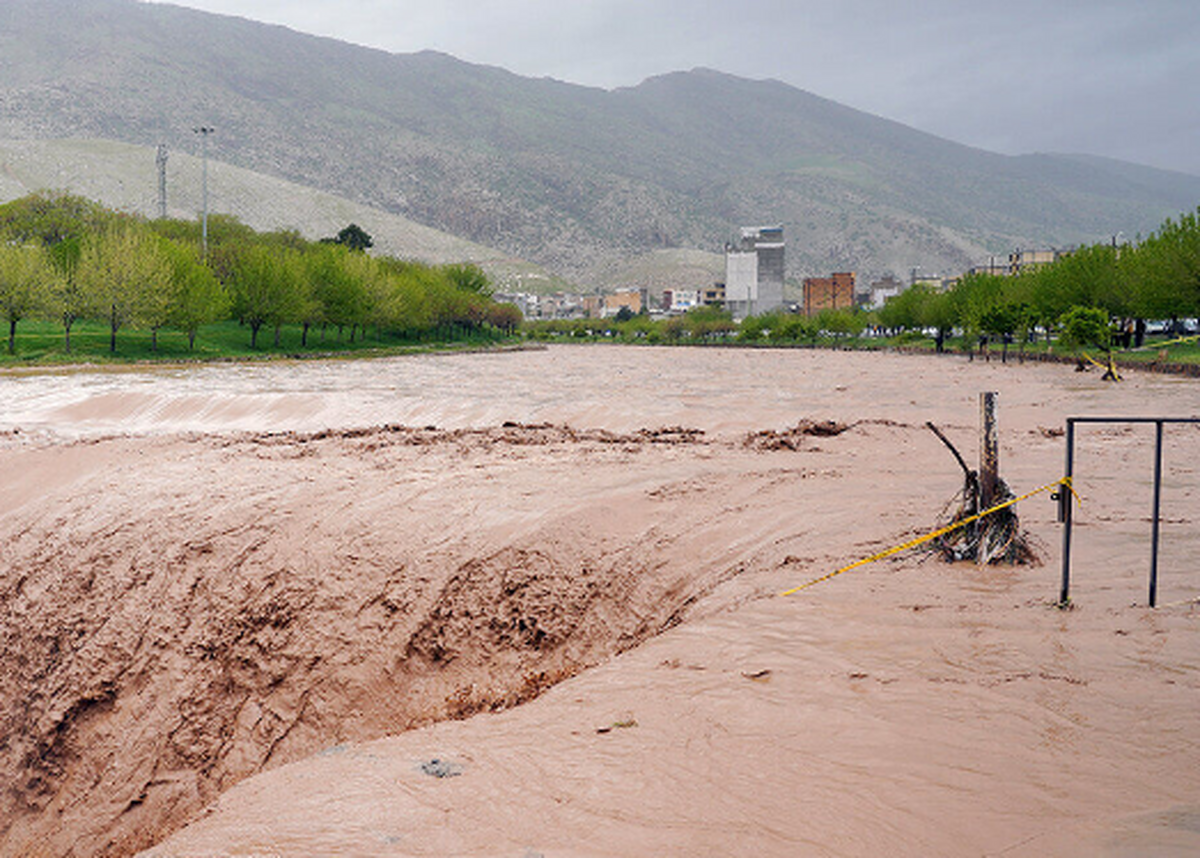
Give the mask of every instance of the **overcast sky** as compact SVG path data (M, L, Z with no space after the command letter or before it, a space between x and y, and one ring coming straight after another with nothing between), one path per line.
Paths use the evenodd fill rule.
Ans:
M704 66L752 78L774 78L847 105L957 141L1003 153L1076 152L1104 155L1200 175L1200 0L740 0L343 0L174 0L177 5L236 15L399 53L435 48L467 61L500 66L526 76L544 76L607 88L634 85L650 75Z

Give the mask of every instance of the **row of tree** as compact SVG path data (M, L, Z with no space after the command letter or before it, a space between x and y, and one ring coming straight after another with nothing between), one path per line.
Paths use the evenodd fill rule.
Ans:
M172 220L151 221L112 211L78 196L38 194L0 206L0 311L9 326L8 350L14 352L17 324L25 318L60 321L68 353L72 326L80 319L103 320L110 329L110 349L116 351L118 330L130 326L151 330L154 349L160 328L184 331L192 347L200 326L232 317L249 327L251 347L256 347L261 329L273 329L277 346L281 327L291 324L302 326L302 344L307 345L310 329L332 327L353 340L371 328L417 339L450 339L458 334L487 328L511 334L522 321L518 308L493 302L487 276L474 265L431 266L394 258L365 255L371 237L352 224L334 238L311 243L292 231L258 233L229 216L210 217L206 249L195 222Z
M1127 331L1139 344L1147 320L1172 320L1200 316L1200 208L1194 213L1167 220L1159 230L1133 244L1105 243L1081 247L1052 263L1009 278L978 273L964 276L952 289L942 292L918 284L890 300L877 314L878 323L891 330L936 329L942 337L957 328L970 338L990 336L1029 340L1038 329L1049 336L1077 307L1099 311L1102 315L1090 314L1089 319L1105 318L1118 336Z
M586 338L614 338L624 341L638 341L652 343L707 343L736 341L745 343L814 344L824 337L841 338L858 336L870 322L868 314L847 310L825 310L812 317L781 311L748 317L737 323L728 311L714 306L701 306L683 314L663 319L653 319L647 314L619 313L608 319L568 319L534 322L526 325L527 334L534 339L551 339L561 337Z

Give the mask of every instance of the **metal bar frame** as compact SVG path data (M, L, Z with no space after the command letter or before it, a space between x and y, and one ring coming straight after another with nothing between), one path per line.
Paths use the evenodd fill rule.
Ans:
M1164 424L1200 424L1200 418L1140 417L1069 417L1066 421L1066 453L1064 474L1069 486L1073 476L1075 432L1075 424L1155 424L1155 438L1154 473L1149 596L1149 607L1156 608L1160 520L1163 432ZM1062 572L1059 605L1066 605L1069 601L1071 546L1073 529L1072 518L1071 492L1063 488L1056 494L1059 502L1058 519L1064 524L1062 558Z

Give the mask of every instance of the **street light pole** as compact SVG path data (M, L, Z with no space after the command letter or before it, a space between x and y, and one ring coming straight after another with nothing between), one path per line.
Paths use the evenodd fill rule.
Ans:
M208 213L207 163L207 137L214 132L214 128L206 126L200 126L192 130L201 135L202 143L202 259L206 261L207 255L207 239L208 231L207 227Z

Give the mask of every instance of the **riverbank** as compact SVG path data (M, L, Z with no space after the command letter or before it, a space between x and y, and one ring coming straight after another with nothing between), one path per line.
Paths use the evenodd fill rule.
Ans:
M248 328L235 322L213 323L202 328L191 346L185 334L175 331L159 331L156 344L150 331L137 329L119 331L117 351L109 351L110 330L104 325L87 321L75 323L68 352L61 326L36 321L22 323L16 338L16 355L0 350L0 372L69 369L80 366L101 366L105 367L176 366L237 361L308 360L336 360L524 346L521 340L489 330L445 332L444 337L428 333L416 339L373 331L352 333L332 326L313 326L306 335L300 325L283 325L276 344L273 331L262 333L260 345L250 348Z

